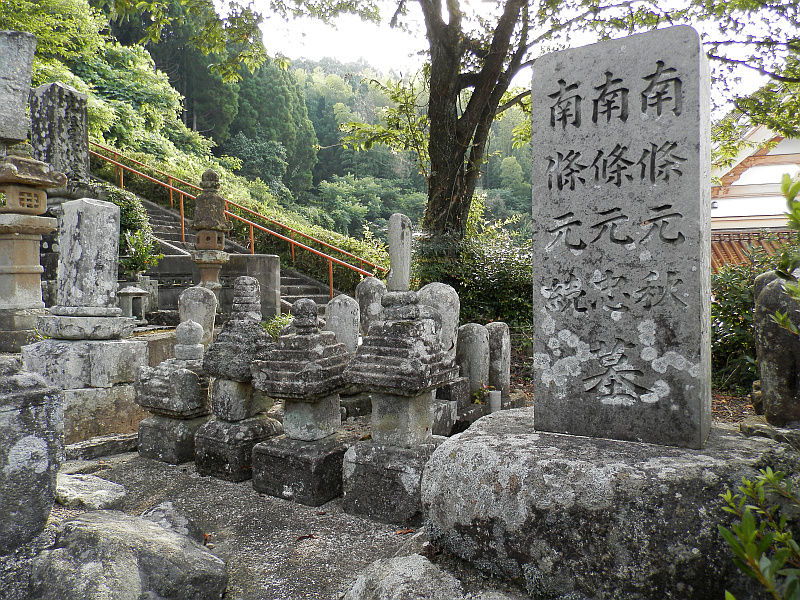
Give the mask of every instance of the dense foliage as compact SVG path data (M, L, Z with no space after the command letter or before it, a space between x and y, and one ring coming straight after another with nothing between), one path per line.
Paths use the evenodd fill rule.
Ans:
M720 533L732 551L737 568L744 574L758 581L771 598L778 600L798 600L800 596L800 549L796 537L796 515L800 505L800 496L794 488L792 481L784 472L762 469L754 481L745 478L736 495L729 490L722 494L723 510L736 518L731 527L718 526ZM734 595L726 591L725 600L735 600Z

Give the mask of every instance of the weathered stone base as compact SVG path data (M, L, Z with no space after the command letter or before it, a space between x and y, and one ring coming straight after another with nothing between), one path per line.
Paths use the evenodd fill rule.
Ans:
M72 341L49 339L23 347L22 352L26 369L40 374L48 381L60 389L97 388L105 388L122 383L134 383L139 366L146 366L148 362L148 343L143 340Z
M372 407L371 422L372 438L377 443L400 447L415 447L429 442L432 434L431 409L431 402L434 396L434 391L427 391L415 396L403 396L391 394L372 393Z
M795 475L800 472L800 457L790 447L765 439L741 437L733 428L714 427L704 449L699 450L535 432L532 408L491 413L458 437L447 440L433 453L425 468L422 483L422 499L433 542L483 570L523 583L532 597L560 599L575 598L609 599L722 598L726 588L739 597L757 597L748 579L737 572L730 553L718 533L717 524L730 521L721 510L720 492L741 485L741 477L753 478L766 465Z
M422 508L420 496L420 482L424 465L434 450L445 439L437 436L432 438L430 443L410 448L402 448L368 442L359 442L350 447L345 455L343 465L343 509L350 514L368 517L380 522L402 524L418 524L422 518Z
M89 388L64 390L64 432L66 444L72 444L99 436L120 433L129 433L136 432L140 421L149 415L135 403L134 385L126 384L105 388Z
M456 401L446 400L435 398L431 404L432 434L446 437L452 434L458 415L458 407Z
M21 347L39 341L40 337L36 327L37 318L47 313L46 309L0 309L0 352L19 353Z
M442 400L456 401L460 410L468 407L472 401L469 383L469 379L465 377L460 377L437 388L436 393L436 398Z
M46 385L41 377L22 371L18 356L0 356L0 556L36 537L44 528L54 501L57 471L63 456L61 433L61 396L59 391Z
M187 420L175 419L159 415L155 415L145 419L140 423L138 431L138 450L140 455L146 458L172 464L178 464L193 461L195 457L195 435L200 427L208 421L209 417L205 416Z
M125 434L116 434L104 436L100 436L65 446L65 456L67 460L90 460L101 457L131 452L136 452L138 445L138 433L127 433Z
M273 419L261 416L233 423L214 419L201 426L195 437L195 461L198 473L202 475L210 475L233 482L244 481L252 477L252 450L256 444L283 433L282 425Z
M352 434L338 433L326 438L311 442L291 439L284 436L277 437L258 444L253 448L253 487L258 491L276 497L297 502L309 506L318 506L342 495L342 462L349 443L355 442L355 438Z
M110 316L75 316L53 315L40 317L37 322L37 327L42 334L48 337L69 340L108 340L128 337L137 326L133 318Z

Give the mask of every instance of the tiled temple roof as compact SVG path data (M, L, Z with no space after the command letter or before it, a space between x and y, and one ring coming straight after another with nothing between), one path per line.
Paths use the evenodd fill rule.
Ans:
M779 253L786 242L798 239L798 233L787 229L767 231L713 231L711 237L712 255L711 259L712 270L716 271L725 265L737 265L747 262L747 253L751 247L761 247L770 255Z

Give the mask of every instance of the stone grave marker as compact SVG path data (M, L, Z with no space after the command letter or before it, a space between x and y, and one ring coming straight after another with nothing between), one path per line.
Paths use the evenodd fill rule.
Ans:
M534 357L537 430L698 448L704 444L710 426L710 344L709 339L710 233L709 76L697 33L689 27L675 27L547 55L536 60L533 83L533 139Z
M34 52L36 45L36 38L33 34L16 31L0 31L0 99L0 148L27 139L30 121L26 113Z

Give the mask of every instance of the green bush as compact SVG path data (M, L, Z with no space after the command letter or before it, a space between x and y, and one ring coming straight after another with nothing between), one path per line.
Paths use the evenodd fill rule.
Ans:
M504 321L513 329L522 328L528 332L532 323L532 258L528 239L519 241L509 229L515 223L507 221L490 222L484 219L484 199L479 195L472 202L465 238L459 244L447 239L432 240L428 239L416 245L416 252L414 264L414 285L421 286L433 281L439 281L455 288L459 295L461 303L461 323L474 322Z
M748 262L740 265L727 265L712 275L711 282L712 299L711 312L712 378L715 387L736 393L747 393L758 375L755 359L755 344L753 326L754 293L753 288L755 278L763 272L775 269L781 257L767 255L765 251L759 247L750 249L747 253Z

